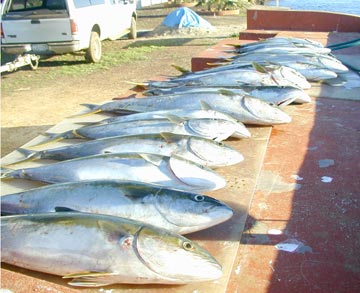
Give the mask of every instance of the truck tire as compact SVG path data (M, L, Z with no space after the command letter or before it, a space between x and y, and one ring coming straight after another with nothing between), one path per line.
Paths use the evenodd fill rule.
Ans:
M131 24L129 36L130 39L136 39L137 37L137 32L136 21L135 17L132 17L131 22Z
M85 58L88 63L97 63L100 61L102 53L102 47L100 38L98 33L94 31L91 32L90 40L90 44L88 49L86 52Z

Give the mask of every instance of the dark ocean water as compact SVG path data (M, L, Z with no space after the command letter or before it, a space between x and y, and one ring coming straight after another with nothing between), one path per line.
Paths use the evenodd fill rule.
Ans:
M280 7L288 7L294 10L311 10L318 11L337 12L350 14L354 14L360 16L360 0L279 0L278 2ZM273 0L266 1L266 6L276 6L277 1Z

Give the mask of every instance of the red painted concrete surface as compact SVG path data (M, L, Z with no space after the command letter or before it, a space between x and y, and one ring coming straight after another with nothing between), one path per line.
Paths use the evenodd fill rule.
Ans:
M299 31L338 32L360 32L360 17L353 15L328 12L310 11L282 10L268 9L247 9L247 30L276 30L280 31L285 30Z
M291 106L287 109L293 119L292 124L273 127L263 166L258 182L258 186L254 196L236 260L233 269L227 292L360 292L360 228L359 221L360 195L359 166L360 146L360 123L359 118L360 102L329 99L314 99L312 104ZM285 241L300 244L299 252L290 252L276 249L275 245Z

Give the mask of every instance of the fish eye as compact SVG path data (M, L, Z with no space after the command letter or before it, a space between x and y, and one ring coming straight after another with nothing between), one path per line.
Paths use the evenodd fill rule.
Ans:
M186 250L192 250L193 248L193 246L191 242L183 242L183 248Z
M202 195L195 195L194 197L195 201L200 202L204 201L205 197Z

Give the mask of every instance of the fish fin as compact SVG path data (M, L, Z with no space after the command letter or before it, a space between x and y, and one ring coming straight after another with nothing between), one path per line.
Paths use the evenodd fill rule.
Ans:
M147 153L139 153L139 154L143 159L156 166L159 166L161 164L162 160L162 158L156 155L151 154Z
M82 122L78 121L80 122L75 122L74 124L85 126L90 126L94 125L101 124L102 121L96 122L90 122L86 121Z
M256 71L263 73L267 73L268 72L265 67L256 62L252 62L252 65Z
M12 178L11 173L15 170L11 169L2 167L0 169L1 176L0 178L3 179L10 179Z
M233 96L235 95L233 91L225 89L219 89L218 92L223 95L229 96Z
M193 73L191 71L184 68L180 66L173 64L171 66L180 72L184 74L186 74Z
M6 164L6 166L9 166L18 164L26 162L28 162L36 160L41 159L41 155L40 152L36 151L29 150L24 148L18 148L17 151L18 151L25 156L25 158L14 162L9 164Z
M169 114L165 115L165 117L170 121L174 123L179 124L185 122L183 121L185 120L180 117L175 115Z
M70 274L63 276L63 279L67 279L72 278L72 279L68 284L73 286L92 287L97 287L104 286L112 284L112 282L109 282L105 279L112 275L116 275L115 273L101 272L81 272L83 273Z
M200 101L201 109L206 110L211 110L213 109L210 104L209 104L205 101L202 100Z
M228 43L230 44L225 44L225 46L233 47L236 48L240 48L244 46L240 44Z
M80 211L66 207L61 207L63 206L59 207L58 206L54 208L55 212L80 212Z
M75 118L82 117L98 113L102 112L102 110L99 105L93 104L88 104L84 103L86 104L80 104L83 106L87 107L90 111L88 112L77 114L67 117L69 118Z
M166 142L171 142L173 141L174 133L168 132L162 132L161 131L160 136L163 137Z
M27 147L31 149L34 148L42 147L52 143L60 141L64 139L79 138L84 138L75 131L77 130L72 130L62 133L45 133L46 136L49 137L49 140L43 142L29 147Z

